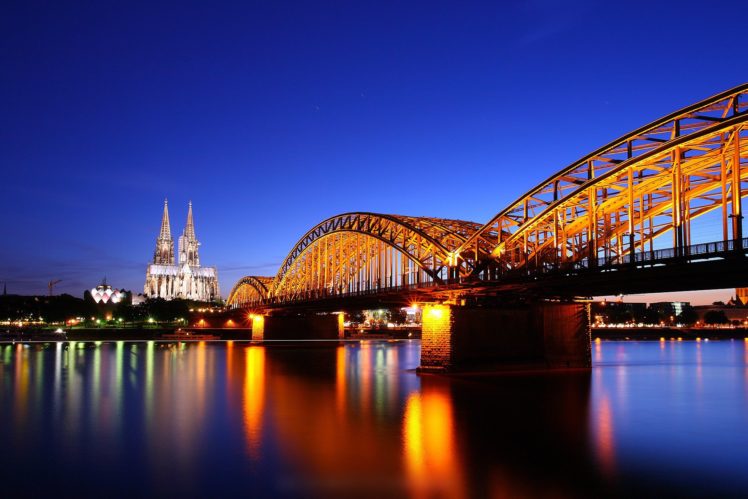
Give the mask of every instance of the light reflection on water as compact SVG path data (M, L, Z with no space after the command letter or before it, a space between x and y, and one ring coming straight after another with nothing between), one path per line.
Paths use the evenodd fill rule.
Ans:
M748 490L748 431L748 353L745 342L595 342L592 350L595 367L590 371L537 374L509 373L490 376L417 376L418 341L250 345L243 342L178 344L115 342L0 346L0 477L5 488L26 495L58 493L60 484L70 484L78 495L126 496L134 494L202 496L232 493L324 497L334 496L495 497L628 495L634 493L669 495L745 494Z

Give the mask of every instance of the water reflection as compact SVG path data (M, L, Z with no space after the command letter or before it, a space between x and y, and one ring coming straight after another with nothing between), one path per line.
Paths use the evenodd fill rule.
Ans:
M421 392L413 392L407 400L403 422L404 457L406 464L408 487L414 497L464 497L467 493L461 478L462 473L458 450L456 446L451 397L446 387L436 384L427 383Z
M264 406L265 376L265 349L261 346L253 346L245 349L244 403L244 425L249 455L256 459L259 455L262 433L262 422Z
M0 478L15 478L2 483L18 484L26 495L51 494L75 475L77 494L94 495L118 483L112 495L242 495L464 497L605 496L655 492L662 495L715 490L724 493L747 491L748 437L744 428L748 405L748 353L744 342L712 342L594 343L592 352L597 366L590 372L443 377L415 375L420 346L417 342L383 342L250 345L246 343L78 343L42 345L0 345ZM39 480L38 469L45 469L45 480Z

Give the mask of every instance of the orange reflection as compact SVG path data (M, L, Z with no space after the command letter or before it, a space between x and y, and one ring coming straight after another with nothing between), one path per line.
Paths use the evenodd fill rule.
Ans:
M595 358L594 359L595 362L601 362L602 360L602 353L601 342L599 338L597 338L594 343L594 354Z
M252 457L258 457L260 449L262 428L262 420L264 404L265 376L265 347L251 346L246 349L245 356L245 372L243 406L244 425L249 454Z
M342 345L337 347L336 354L336 407L339 417L343 417L345 413L346 395L347 388L346 377L346 351L345 346Z
M29 394L30 374L30 367L27 362L28 358L23 345L19 343L16 347L14 363L15 363L15 394L14 413L16 424L21 428L25 428L26 425ZM16 434L21 435L21 430Z
M611 476L615 473L615 445L613 427L613 419L610 401L608 397L604 396L601 401L595 424L596 428L596 434L595 443L601 469L606 475Z
M462 486L454 430L454 424L449 394L440 390L424 389L422 394L414 393L409 396L406 405L403 425L404 455L411 494L415 497L465 497L466 493Z
M371 357L373 353L372 347L369 341L364 340L360 342L359 357L359 368L358 372L359 376L359 401L362 413L368 413L370 409L372 386L372 378L373 374L372 361Z

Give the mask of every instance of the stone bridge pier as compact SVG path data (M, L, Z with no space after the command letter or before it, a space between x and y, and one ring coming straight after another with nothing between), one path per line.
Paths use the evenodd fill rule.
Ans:
M423 307L422 322L421 364L418 372L451 372L505 369L587 368L591 367L591 343L587 303L538 302L527 305L483 307L472 308L449 305L428 304Z

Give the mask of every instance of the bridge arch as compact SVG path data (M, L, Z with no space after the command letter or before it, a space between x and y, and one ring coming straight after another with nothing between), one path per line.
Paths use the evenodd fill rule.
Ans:
M748 84L744 84L677 111L636 130L587 155L549 178L520 197L470 236L456 251L460 275L496 279L506 272L522 268L557 268L564 265L589 266L604 262L641 261L647 258L644 252L653 250L653 240L671 231L676 254L691 244L691 220L717 209L722 209L722 238L724 242L742 239L742 210L740 200L748 191L743 184L746 179Z
M268 298L270 289L272 288L273 281L273 277L257 276L244 276L233 287L227 298L226 305L231 308L236 308L245 306L252 303L258 303Z
M481 226L473 222L446 219L357 212L338 215L321 222L306 233L291 250L277 273L271 293L272 298L280 300L351 293L360 293L412 285L440 284L446 281L454 250Z

